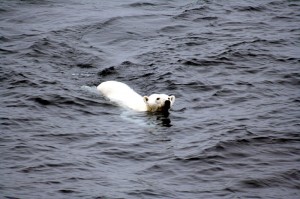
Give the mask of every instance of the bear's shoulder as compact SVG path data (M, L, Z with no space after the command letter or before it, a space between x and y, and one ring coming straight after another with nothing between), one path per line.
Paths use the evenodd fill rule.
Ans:
M103 94L103 95L111 101L121 106L130 108L131 109L138 111L148 111L148 107L144 101L143 97L137 93L126 84L121 82L113 81L107 81L102 83L96 88Z

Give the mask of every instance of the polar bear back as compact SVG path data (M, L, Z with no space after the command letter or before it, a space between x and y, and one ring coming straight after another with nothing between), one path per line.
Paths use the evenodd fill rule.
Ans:
M118 104L124 107L127 107L137 111L147 111L148 109L146 104L144 101L143 97L137 93L127 85L121 82L113 81L108 81L101 83L97 88L102 94L113 102Z

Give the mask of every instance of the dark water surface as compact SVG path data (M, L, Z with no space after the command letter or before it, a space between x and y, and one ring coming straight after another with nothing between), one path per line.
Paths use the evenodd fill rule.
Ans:
M217 0L196 1L166 0L120 0L116 1L78 0L1 0L0 5L0 26L1 96L0 123L1 127L0 142L0 198L144 198L187 198L300 198L300 44L300 1L268 0L237 1ZM95 91L95 86L105 80L118 80L126 83L143 95L154 93L175 94L176 102L168 117L158 114L134 113L112 105Z

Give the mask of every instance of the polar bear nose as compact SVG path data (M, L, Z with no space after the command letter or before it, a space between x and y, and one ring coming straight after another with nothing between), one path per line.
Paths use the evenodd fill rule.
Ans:
M165 107L165 108L169 109L171 104L170 100L166 100L164 105Z

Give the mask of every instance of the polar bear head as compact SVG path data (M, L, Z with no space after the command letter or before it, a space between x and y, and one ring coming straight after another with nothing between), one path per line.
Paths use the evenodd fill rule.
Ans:
M174 104L175 100L175 96L173 95L170 96L165 94L153 94L149 96L144 96L143 98L145 103L146 103L148 110L149 111L153 112L160 111L167 112L171 107Z

